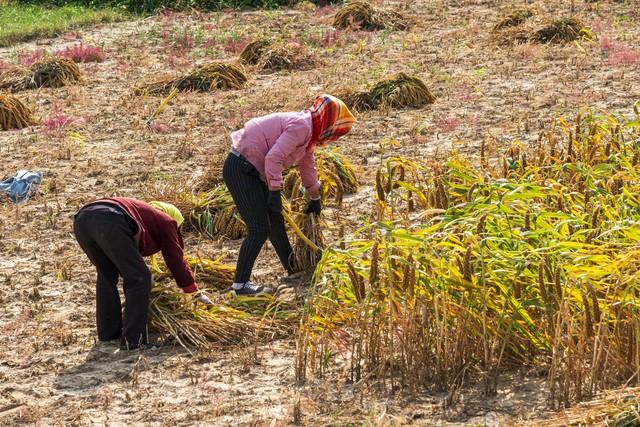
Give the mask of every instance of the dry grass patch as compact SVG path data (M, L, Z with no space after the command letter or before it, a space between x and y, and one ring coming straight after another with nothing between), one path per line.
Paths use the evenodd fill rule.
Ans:
M289 71L294 70L308 70L316 67L319 63L318 59L314 56L304 44L292 43L282 45L275 45L266 49L262 53L258 62L258 67L265 71L272 72L285 70Z
M576 18L560 18L553 21L536 31L531 37L532 40L539 43L565 43L584 38L591 38L594 36L591 32L581 21Z

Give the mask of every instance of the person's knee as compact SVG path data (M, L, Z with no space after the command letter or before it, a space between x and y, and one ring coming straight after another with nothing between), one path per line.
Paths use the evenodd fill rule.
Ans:
M126 288L125 292L128 291L134 291L138 290L143 291L147 291L151 288L152 274L146 267L144 270L140 269L139 271L132 272L127 274L123 277Z
M261 241L265 241L269 238L270 229L269 224L254 224L249 226L248 227L248 236L256 240Z

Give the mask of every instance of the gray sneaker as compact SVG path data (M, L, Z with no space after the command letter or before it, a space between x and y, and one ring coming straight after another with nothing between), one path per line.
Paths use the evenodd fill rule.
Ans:
M237 296L256 296L268 294L273 294L273 289L268 287L262 286L257 285L249 281L244 284L242 288L238 289L233 289L232 287L232 292Z

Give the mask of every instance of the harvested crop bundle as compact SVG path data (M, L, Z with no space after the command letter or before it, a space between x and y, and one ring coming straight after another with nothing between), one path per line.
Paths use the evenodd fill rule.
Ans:
M263 52L258 63L259 68L266 71L295 70L307 70L313 68L317 65L317 59L310 53L305 45L296 43L291 43L286 45L280 45L274 46Z
M252 65L256 65L259 61L262 55L267 48L272 45L272 41L267 39L260 39L252 42L247 45L243 50L240 55L240 62L244 64Z
M47 57L36 62L29 67L29 73L26 77L25 84L25 89L30 89L44 87L58 88L73 83L83 81L81 73L76 63L69 59L58 57Z
M193 197L192 202L193 206L187 217L188 224L192 227L210 238L221 237L225 237L231 239L237 239L246 235L246 226L240 217L231 195L225 185L221 184L209 191Z
M183 293L172 285L155 285L151 293L150 322L151 327L174 338L180 345L187 349L194 348L205 348L215 343L220 344L237 344L248 339L257 340L264 336L274 334L274 325L271 319L255 316L242 310L230 307L224 304L216 304L212 307L208 307L194 303L191 295Z
M369 31L374 31L387 28L401 30L406 30L409 26L407 19L399 13L379 10L366 1L354 0L348 2L336 12L333 23L334 27L343 29L354 28L358 28Z
M5 90L14 91L21 90L24 86L25 80L28 70L20 67L12 67L0 73L0 90Z
M532 36L530 30L526 29L521 26L515 27L506 27L499 31L494 32L491 36L492 40L499 45L504 46L511 46L517 44L522 44L530 42Z
M351 111L356 111L354 112L372 110L376 108L371 97L370 93L366 91L356 91L347 88L338 90L335 95L345 103Z
M235 271L235 267L230 265L224 264L216 260L197 258L188 258L187 261L200 288L205 289L222 290L228 288L233 282ZM151 259L150 269L154 276L154 280L161 280L170 277L170 272L161 258L154 255Z
M534 16L533 12L527 9L520 9L513 12L499 22L493 27L493 31L498 31L503 29L512 27L516 27L520 25L530 18Z
M551 22L551 23L535 32L532 37L532 40L541 43L564 43L574 41L584 37L590 38L592 35L590 30L579 20L575 18L561 18Z
M345 92L343 100L348 107L358 111L371 110L381 108L394 108L411 107L416 108L435 102L435 96L433 96L427 87L419 78L402 73L398 74L390 78L380 81L374 85L372 89L366 92Z
M400 73L392 78L378 82L369 92L371 96L372 103L377 106L386 106L394 108L409 107L420 107L434 102L435 98L423 82L417 77L410 76L404 73Z
M0 89L7 89L13 92L43 87L58 88L77 82L82 82L83 80L80 70L76 63L67 58L55 57L46 57L33 63L28 69L19 68L0 74Z
M324 199L331 197L340 205L344 194L352 194L356 192L359 184L355 172L355 168L348 158L335 150L320 150L316 152L318 176L321 183L321 194ZM298 198L303 196L302 191L302 183L297 169L291 168L285 176L283 183L283 194L288 198Z
M306 214L301 211L304 199L296 199L290 204L285 204L285 210L282 212L286 222L291 230L294 234L293 250L291 264L296 271L303 271L309 273L313 272L322 255L322 249L326 246L321 227L320 216L315 214Z
M216 89L224 90L241 89L246 85L248 78L242 65L236 64L227 64L216 62L203 65L180 77L167 77L159 79L153 82L142 85L134 89L134 92L139 95L144 94L149 94L153 95L170 93L174 88L180 91L195 91L206 92Z
M37 122L32 115L32 111L19 99L9 94L4 94L0 93L0 130L21 129L36 124Z

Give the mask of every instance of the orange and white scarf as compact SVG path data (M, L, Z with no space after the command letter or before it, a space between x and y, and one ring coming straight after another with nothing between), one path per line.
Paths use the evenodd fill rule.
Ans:
M323 146L336 140L350 131L352 127L357 121L355 117L349 110L342 100L330 95L320 95L315 100L311 112L313 127L313 133L311 141L308 148L312 150L314 146Z

